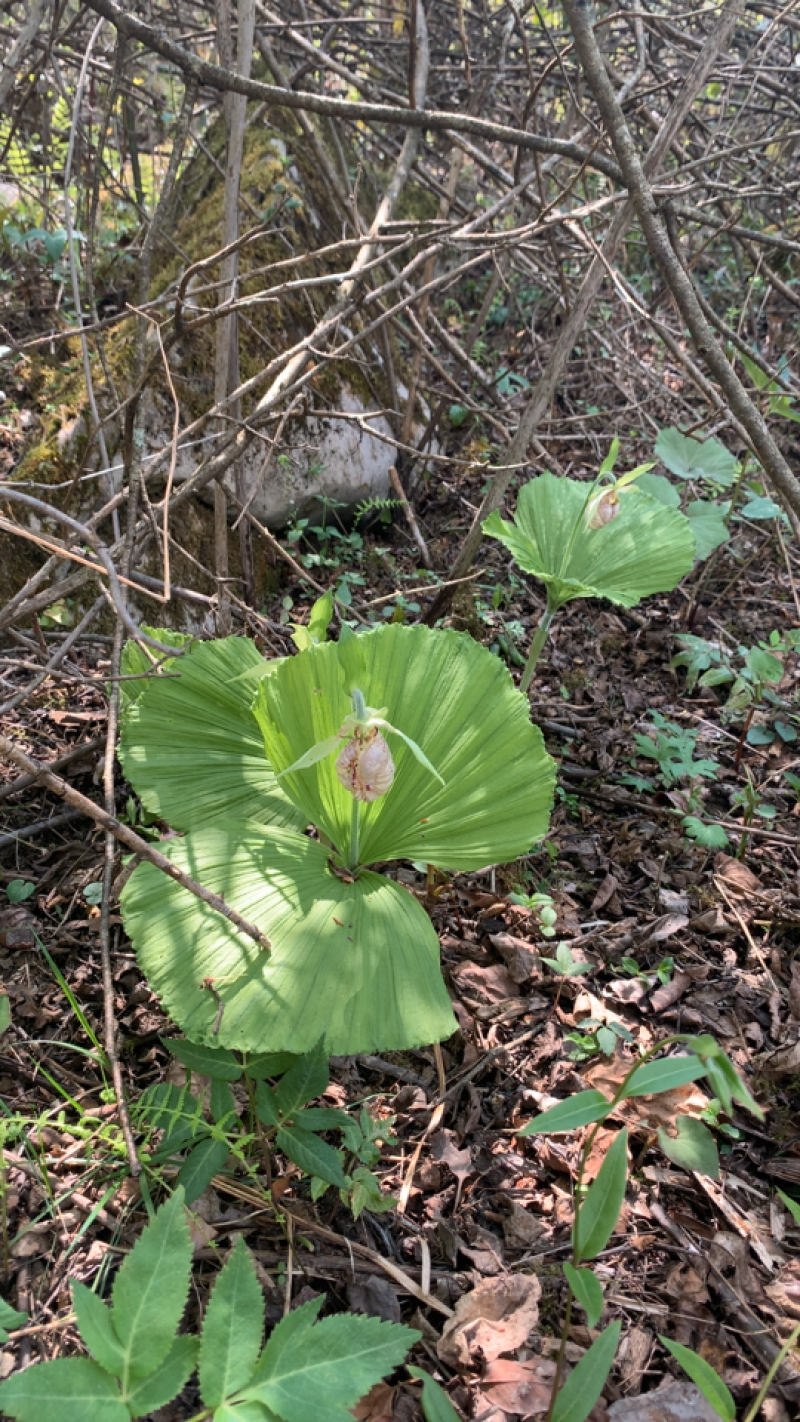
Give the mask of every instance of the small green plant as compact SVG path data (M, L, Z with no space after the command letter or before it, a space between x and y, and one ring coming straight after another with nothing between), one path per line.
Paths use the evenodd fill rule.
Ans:
M715 779L719 768L719 762L706 758L695 760L694 755L699 737L699 732L670 721L657 711L650 711L651 727L655 734L644 732L636 733L634 739L639 755L656 761L658 766L658 776L666 788L670 788L680 780Z
M662 475L647 473L642 482L642 488L666 507L682 508L690 522L695 539L697 559L701 561L728 539L731 500L721 502L713 496L719 491L727 489L741 479L742 470L736 458L714 437L701 440L685 434L676 427L669 427L660 431L655 443L655 454L664 466L689 489L699 485L712 490L712 498L684 498L670 481Z
M184 1155L176 1178L190 1205L232 1158L252 1174L251 1154L256 1144L271 1178L269 1151L272 1145L310 1177L312 1198L318 1199L330 1185L339 1189L341 1199L357 1217L365 1207L379 1211L394 1207L394 1199L384 1196L370 1168L380 1160L380 1143L391 1143L392 1118L376 1122L364 1107L358 1118L336 1108L308 1107L308 1103L323 1094L329 1082L328 1064L321 1043L311 1052L300 1057L287 1052L250 1054L242 1060L226 1049L199 1045L184 1039L167 1039L164 1044L186 1068L210 1079L208 1114L204 1114L203 1101L188 1088L162 1082L147 1088L135 1106L136 1116L152 1130L162 1133L160 1142L148 1151L148 1163L153 1169ZM247 1087L250 1110L249 1129L241 1119L231 1087L239 1080ZM322 1138L322 1133L340 1132L346 1149L335 1148ZM268 1083L280 1079L276 1087Z
M785 655L800 650L800 629L794 628L782 633L774 629L767 639L748 647L742 644L729 651L721 644L688 634L681 634L677 640L682 649L671 661L670 667L685 667L687 691L691 692L697 687L728 687L728 694L722 713L729 720L745 719L736 760L738 765L744 740L753 745L768 745L774 742L792 743L797 740L796 714L775 689L783 676ZM754 724L755 711L765 706L770 708L769 718Z
M545 892L538 892L531 894L513 892L508 894L509 902L531 910L535 913L539 930L544 938L552 938L556 935L557 914L552 896Z
M520 1136L567 1133L590 1126L580 1153L575 1189L571 1261L564 1265L567 1300L547 1422L584 1422L600 1397L614 1360L622 1324L614 1321L599 1334L562 1386L567 1343L575 1303L584 1311L589 1329L597 1328L605 1305L602 1285L590 1265L607 1246L616 1227L628 1180L627 1129L618 1130L592 1183L586 1188L585 1171L599 1130L624 1100L665 1092L705 1077L715 1092L721 1109L729 1116L737 1102L761 1120L764 1115L726 1055L711 1036L692 1037L682 1034L663 1040L631 1066L611 1099L596 1089L583 1090L542 1113L518 1132ZM692 1117L678 1117L674 1137L663 1127L658 1130L658 1143L668 1158L683 1168L718 1177L719 1166L715 1140L706 1125ZM664 1345L672 1352L725 1422L733 1422L736 1410L729 1390L710 1365L692 1351L663 1339ZM753 1421L773 1374L771 1369L747 1421ZM656 1054L680 1046L689 1050L655 1060Z
M390 623L356 636L345 627L338 643L320 641L331 603L295 634L305 645L298 655L267 664L248 640L233 638L194 645L166 665L164 674L130 684L142 689L125 714L119 757L145 811L188 833L166 847L171 858L268 936L268 951L148 863L137 867L123 891L123 913L143 970L175 1020L192 1041L233 1050L307 1052L324 1035L328 1054L415 1046L451 1035L456 1024L440 972L438 939L422 906L395 880L366 866L401 858L451 869L480 868L525 854L546 833L555 773L527 704L496 657L464 634Z
M581 1021L580 1029L566 1034L565 1041L570 1043L569 1053L570 1059L577 1062L588 1060L600 1053L608 1057L613 1057L621 1040L630 1046L634 1040L630 1032L619 1022L604 1022L589 1018Z
M6 886L5 892L9 902L13 905L19 904L27 900L35 891L35 884L29 881L18 879L10 881Z
M109 1305L83 1283L72 1279L72 1296L79 1332L91 1357L57 1359L15 1374L0 1383L0 1408L18 1422L44 1422L55 1414L61 1422L122 1422L149 1415L178 1396L195 1371L202 1406L190 1420L277 1418L284 1422L306 1422L309 1417L345 1419L354 1405L382 1376L399 1366L421 1334L404 1326L358 1315L342 1314L319 1320L323 1297L297 1307L274 1328L263 1348L264 1304L254 1265L242 1238L238 1238L212 1289L199 1337L178 1332L189 1292L192 1251L181 1187L155 1214L116 1273ZM0 1320L12 1328L16 1323L5 1313Z
M649 593L672 590L693 566L696 544L687 518L675 509L667 509L633 485L651 465L645 463L614 481L612 474L620 443L616 440L592 485L544 473L520 488L514 522L507 522L495 511L483 523L484 532L504 543L522 569L545 582L547 599L520 681L520 690L527 691L554 617L559 608L575 598L604 597L617 604L631 608Z
M674 971L674 959L670 956L666 957L652 970L642 969L636 959L625 956L620 959L620 970L630 976L653 983L657 981L664 986L671 981Z

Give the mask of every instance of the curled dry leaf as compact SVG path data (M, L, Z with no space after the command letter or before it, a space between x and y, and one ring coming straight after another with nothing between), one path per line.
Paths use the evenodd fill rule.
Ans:
M800 1319L800 1261L793 1259L782 1267L774 1280L764 1285L765 1292L778 1311L796 1320Z
M546 1412L549 1405L556 1368L556 1360L548 1358L538 1358L522 1363L506 1359L498 1359L489 1363L480 1381L479 1396L481 1403L499 1408L503 1412L526 1419ZM477 1410L482 1413L484 1408L480 1406Z
M723 881L726 888L734 893L744 895L761 891L761 883L755 874L745 865L738 860L720 851L715 857L714 866L716 876Z
M541 1286L536 1276L514 1275L487 1279L458 1301L453 1315L447 1322L436 1350L442 1361L454 1368L464 1370L471 1368L478 1357L491 1361L522 1346L538 1322Z
M708 1103L708 1097L699 1082L693 1082L652 1096L638 1097L623 1102L614 1110L614 1119L618 1119L633 1127L643 1124L654 1130L659 1128L672 1129L676 1116L700 1118ZM625 1062L615 1060L610 1062L602 1062L582 1073L587 1085L601 1091L610 1098L615 1093L629 1067Z

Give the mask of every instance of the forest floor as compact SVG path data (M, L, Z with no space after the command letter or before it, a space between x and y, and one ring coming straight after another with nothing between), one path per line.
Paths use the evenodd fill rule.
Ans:
M229 1168L194 1203L195 1266L187 1323L194 1324L233 1241L242 1234L257 1263L271 1323L289 1306L324 1292L329 1310L349 1308L408 1323L423 1334L412 1360L435 1373L464 1417L500 1422L545 1415L564 1300L574 1182L582 1134L521 1137L516 1132L540 1109L589 1085L613 1091L638 1050L677 1030L715 1035L767 1114L719 1116L701 1082L628 1103L619 1115L631 1128L630 1181L617 1229L594 1267L607 1292L604 1320L623 1319L622 1342L610 1381L591 1418L666 1419L655 1390L682 1376L657 1339L662 1332L698 1351L721 1373L740 1405L752 1398L778 1345L800 1318L800 1229L776 1189L800 1200L800 903L798 741L774 732L775 707L757 708L758 745L743 739L744 719L724 714L725 688L687 688L685 670L669 668L685 630L731 652L799 626L797 548L783 549L772 523L739 523L730 544L673 592L628 611L597 601L575 601L560 613L531 691L532 714L559 766L557 798L547 841L524 861L429 884L410 864L393 871L431 910L460 1029L436 1058L433 1050L334 1060L324 1105L366 1105L388 1130L377 1174L396 1207L355 1220L331 1190L314 1204L296 1167L279 1166L280 1190L260 1194ZM67 1281L107 1279L148 1218L138 1183L131 1179L101 1057L103 997L98 945L103 836L36 785L13 791L10 771L0 793L4 821L0 965L12 1019L1 1040L3 1295L30 1318L0 1353L0 1374L24 1362L79 1352ZM41 759L73 758L64 774L95 799L106 717L102 675L109 644L91 638L71 654L86 680L46 684L5 722L16 743ZM114 1007L122 1036L124 1081L132 1106L153 1082L186 1080L161 1040L174 1032L137 968L115 904ZM497 544L481 549L478 574L449 619L519 664L544 603L535 584L512 573ZM407 527L399 515L344 550L365 577L364 599L424 584ZM415 504L437 568L446 568L479 495L477 484L421 493ZM723 1165L719 1182L672 1163L657 1145L656 1131L673 1129L676 1114L704 1119L716 1130ZM419 1386L403 1374L375 1388L354 1414L363 1422L409 1422L420 1417ZM772 1422L798 1415L800 1368L788 1363L760 1415ZM698 813L728 834L725 850L689 839L681 818ZM313 597L289 574L267 617L280 621L286 595L301 622ZM800 658L789 652L777 690L795 727ZM563 940L591 969L565 978L542 962ZM5 683L22 684L35 650L7 647ZM542 934L541 910L510 899L543 892L554 900L555 937ZM153 1418L181 1422L200 1406L192 1387ZM566 1356L574 1364L594 1337L577 1311ZM441 1341L449 1312L470 1295L473 1321ZM538 1311L515 1287L520 1275L539 1279ZM707 767L695 776L664 771L671 756ZM595 1174L612 1134L601 1130L587 1170ZM662 758L639 754L648 731ZM690 1389L685 1416L704 1416ZM277 1201L295 1225L289 1244Z

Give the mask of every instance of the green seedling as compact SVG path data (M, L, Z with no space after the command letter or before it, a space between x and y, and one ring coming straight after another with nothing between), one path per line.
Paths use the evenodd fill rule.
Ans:
M650 593L672 590L693 565L696 544L688 521L681 512L666 508L633 486L650 465L641 465L616 480L611 477L619 446L616 440L592 485L546 473L528 482L519 492L514 522L506 522L494 511L483 524L484 532L504 543L523 570L546 584L546 608L533 639L519 689L526 692L557 610L574 598L601 597L630 608Z
M545 892L539 892L532 894L513 892L508 894L509 902L531 910L536 914L538 927L543 937L548 938L554 937L556 933L557 914L552 896Z
M569 1133L589 1127L581 1149L575 1186L571 1260L564 1266L567 1300L547 1422L584 1422L600 1397L613 1364L621 1329L619 1321L604 1328L562 1386L567 1347L575 1305L582 1308L589 1329L597 1328L605 1305L603 1287L590 1265L607 1247L616 1228L629 1177L627 1129L618 1130L595 1178L587 1187L584 1175L600 1129L623 1101L669 1091L705 1077L728 1115L735 1100L761 1120L764 1115L726 1055L711 1036L693 1037L680 1034L659 1043L632 1065L612 1098L595 1088L581 1091L543 1112L516 1133L520 1136ZM673 1137L663 1126L658 1132L658 1144L670 1160L683 1168L718 1177L719 1165L714 1137L703 1123L688 1117L676 1117L677 1134ZM731 1422L736 1413L729 1390L716 1373L699 1355L663 1339L721 1418ZM775 1371L771 1368L746 1422L752 1422ZM655 1060L657 1054L681 1046L685 1051Z
M674 959L670 956L664 957L654 970L643 970L634 958L625 956L620 959L620 969L628 975L651 983L656 981L664 985L671 981L674 971Z
M555 772L527 704L496 657L464 634L391 624L334 642L315 643L276 664L265 662L250 641L234 638L193 645L161 675L148 680L125 714L120 749L122 764L146 811L186 834L164 846L172 859L268 936L269 952L236 930L221 915L147 863L136 868L121 896L125 921L144 973L172 1016L192 1041L239 1050L308 1052L323 1035L329 1054L404 1048L440 1040L456 1028L441 974L438 939L423 908L401 885L368 865L403 858L457 871L513 860L546 834ZM364 760L373 732L392 741L393 776L384 793L362 800ZM354 759L346 785L334 764L346 752Z

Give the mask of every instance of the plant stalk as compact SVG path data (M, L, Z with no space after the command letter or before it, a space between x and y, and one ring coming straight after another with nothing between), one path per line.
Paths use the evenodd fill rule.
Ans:
M527 692L540 656L545 644L554 615L557 610L548 597L546 608L537 627L529 652L520 682L520 691Z
M355 871L358 865L359 849L360 807L360 801L354 796L352 801L351 816L350 849L348 867L351 871Z

